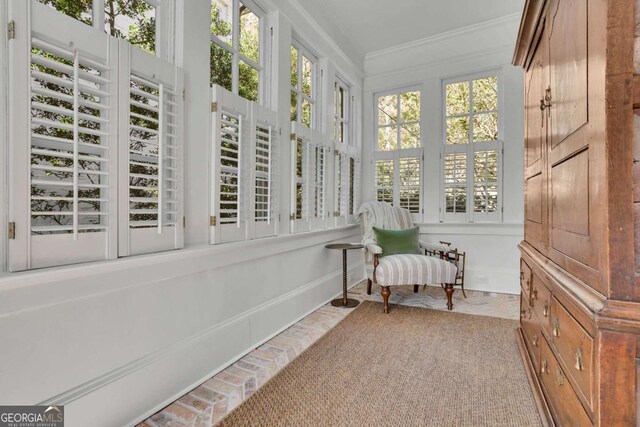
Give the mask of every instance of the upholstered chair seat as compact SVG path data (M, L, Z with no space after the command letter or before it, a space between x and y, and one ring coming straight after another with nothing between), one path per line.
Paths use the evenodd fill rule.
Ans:
M375 282L381 286L391 286L404 285L454 283L456 278L457 270L455 265L439 258L428 256L412 254L398 254L380 258L375 273Z

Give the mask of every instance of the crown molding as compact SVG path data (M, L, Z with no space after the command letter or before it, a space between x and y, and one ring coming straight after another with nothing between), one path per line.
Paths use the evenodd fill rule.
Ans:
M514 23L517 25L521 18L521 12L500 17L448 31L424 38L378 50L370 52L365 55L365 63L369 60L378 58L404 50L416 49L427 45L434 44L446 39L456 37L475 32L482 31L488 28L504 24Z

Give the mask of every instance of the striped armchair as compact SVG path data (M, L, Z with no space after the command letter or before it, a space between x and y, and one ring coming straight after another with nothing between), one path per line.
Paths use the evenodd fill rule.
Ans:
M414 285L414 292L418 292L419 284L442 284L447 297L447 306L450 311L453 307L452 300L457 274L457 267L452 263L437 257L412 254L399 254L387 256L382 256L382 248L376 244L373 227L389 229L404 229L414 227L409 210L394 207L388 203L375 201L363 203L356 214L360 224L362 243L365 247L365 262L368 280L367 294L371 294L372 283L380 284L384 305L384 312L388 314L389 304L390 286L407 285ZM420 239L421 248L432 253L441 253L449 251L449 247L443 244L435 244Z

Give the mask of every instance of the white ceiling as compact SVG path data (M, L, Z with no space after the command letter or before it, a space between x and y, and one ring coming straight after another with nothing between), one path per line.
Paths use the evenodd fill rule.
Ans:
M521 12L524 4L524 0L297 0L302 6L348 54L353 54L362 58L368 53L407 43L478 23Z

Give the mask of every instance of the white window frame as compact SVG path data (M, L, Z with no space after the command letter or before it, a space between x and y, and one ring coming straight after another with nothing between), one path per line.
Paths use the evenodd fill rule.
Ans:
M503 102L503 80L501 70L491 70L442 80L441 90L442 96L441 110L442 114L442 127L440 159L440 222L463 223L486 222L500 223L503 219L503 178L504 128L503 119L504 115ZM474 203L474 171L475 153L495 150L497 165L497 206L495 212L475 212ZM445 162L447 154L456 154L463 152L466 156L466 205L465 212L446 212ZM490 77L497 77L498 101L497 110L485 111L474 113L473 108L473 98L472 81ZM470 82L469 97L469 113L447 116L447 107L446 90L447 84ZM473 117L477 114L483 114L496 112L498 116L498 140L473 142ZM469 117L469 142L465 144L447 144L447 119L452 117Z
M255 2L251 0L228 0L232 2L232 24L231 45L221 40L218 36L211 32L210 37L211 43L215 43L218 47L223 49L232 55L232 94L239 94L239 66L241 60L258 71L258 98L257 102L261 105L266 105L269 98L268 94L267 85L269 78L267 74L269 69L267 61L267 14L264 9ZM239 44L240 26L240 5L241 3L259 18L260 23L259 34L259 63L257 63L240 52Z
M320 108L318 100L318 88L319 84L318 71L318 57L308 49L293 36L291 46L298 50L297 65L297 87L293 87L289 82L290 92L296 92L296 117L296 121L303 126L307 126L301 122L302 113L302 104L304 99L310 103L311 113L311 118L310 129L318 129L321 118L319 116ZM302 88L302 77L303 63L302 58L303 54L311 63L311 96L304 94Z
M128 42L107 35L102 28L94 28L34 0L13 2L9 18L20 29L9 43L9 80L11 84L9 96L10 113L9 140L32 141L28 144L13 144L9 145L9 221L16 223L16 238L8 241L8 267L10 271L49 267L116 258L120 256L179 248L183 246L183 236L181 148L174 153L176 170L174 190L179 193L172 232L167 246L164 228L146 229L144 234L153 233L161 238L148 240L133 250L122 250L142 241L131 234L127 222L121 219L129 214L129 206L120 199L128 196L129 180L122 178L123 171L128 173L129 163L123 163L122 156L129 151L129 102L130 80L121 78L133 69L149 68L154 70L149 75L157 73L175 98L173 125L166 128L178 145L182 143L182 109L181 70L164 60L134 47ZM31 108L31 92L35 90L30 69L32 38L41 40L39 48L74 60L73 67L52 60L53 69L73 69L73 75L83 74L82 64L104 71L102 75L88 78L105 86L99 91L74 78L73 86L60 80L61 86L73 89L67 100L73 104L74 123L85 120L79 106L87 102L80 97L80 93L93 91L102 100L109 99L108 113L91 120L103 123L92 132L100 136L101 142L108 151L108 165L98 170L107 182L99 181L100 194L98 202L108 206L99 211L109 219L90 229L99 228L104 232L80 232L77 219L73 221L71 233L38 234L42 229L32 229L31 212L31 155L40 153L33 150L31 114L23 114ZM74 137L65 143L73 145L73 202L79 199L76 167L86 154L99 149L88 144L80 144L79 134L93 134L73 125ZM40 110L56 112L66 109L63 115L70 116L69 108L58 108L49 103L40 103ZM154 132L162 147L162 129ZM77 204L73 208L73 218L79 218ZM61 121L49 120L59 129ZM52 201L60 200L57 195Z
M423 185L424 151L423 124L422 120L405 122L401 121L396 122L397 130L397 142L401 147L394 150L379 150L378 137L379 139L379 128L388 126L379 124L378 112L379 98L391 95L397 95L398 99L397 103L398 114L400 114L400 94L410 92L419 92L421 99L421 108L423 107L422 98L424 94L420 86L409 86L396 89L388 90L380 92L374 94L374 118L373 164L374 174L374 185L377 201L378 197L377 162L385 160L393 162L393 200L392 205L404 208L407 206L401 205L400 195L401 191L400 180L400 164L402 159L418 159L420 167L419 178L419 191L418 212L412 212L411 215L414 222L421 222L424 214L423 203L424 196ZM420 147L414 148L402 148L401 141L401 130L402 126L408 124L418 124L420 127Z
M175 18L176 14L175 7L175 0L141 0L155 8L156 27L155 30L155 42L156 50L155 55L163 59L172 63L174 62L174 58L175 36L174 32L175 28ZM92 0L92 15L91 13L92 22L91 27L101 30L106 32L105 23L105 16L106 0Z

